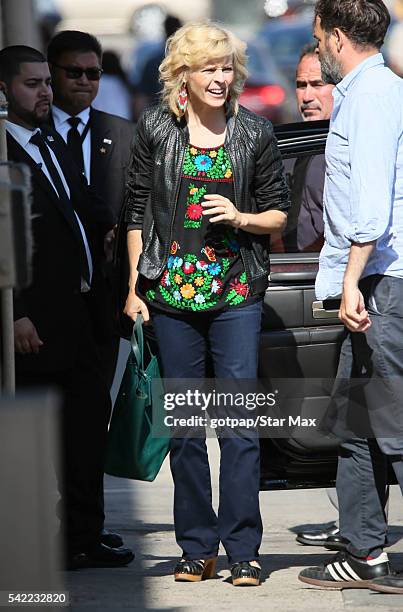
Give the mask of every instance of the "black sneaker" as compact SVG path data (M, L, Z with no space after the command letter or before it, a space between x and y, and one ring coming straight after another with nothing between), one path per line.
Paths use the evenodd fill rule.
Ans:
M369 588L375 591L384 593L403 594L403 572L394 572L394 573L380 577L375 579L369 584Z
M357 558L345 551L340 551L336 556L322 566L304 569L298 577L302 582L313 585L338 589L349 588L369 588L374 579L389 575L391 572L387 554L383 553L375 559L368 559L366 560Z
M343 537L339 534L329 536L325 542L324 547L328 550L337 551L346 550L347 547L349 543L349 540Z
M296 541L304 545L313 546L321 546L325 545L327 541L329 536L339 536L340 532L339 527L333 523L331 526L325 529L321 530L314 530L303 532L298 533L296 537Z

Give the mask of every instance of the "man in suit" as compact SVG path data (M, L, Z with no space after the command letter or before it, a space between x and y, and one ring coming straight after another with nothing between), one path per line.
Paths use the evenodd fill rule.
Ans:
M50 128L41 126L47 121L52 100L51 77L45 57L34 49L24 46L11 46L0 51L0 87L5 92L9 106L9 119L6 124L9 160L28 164L32 175L32 228L34 248L32 285L15 295L15 321L16 371L18 388L55 385L61 392L63 397L61 416L63 469L59 475L59 486L64 507L61 519L62 531L66 534L68 568L100 566L115 567L128 564L134 557L129 549L116 550L100 543L104 517L101 502L105 443L110 409L110 399L98 360L93 331L98 315L94 293L102 291L102 280L99 270L99 260L104 238L114 223L102 201L89 194L85 181L76 170L63 140Z
M110 210L116 225L124 201L126 169L128 165L135 125L125 119L111 114L96 110L90 106L97 95L102 71L102 48L97 39L88 33L76 31L62 31L50 41L48 48L48 59L51 72L54 101L51 113L52 123L69 147L81 172L85 175L92 189L103 199ZM98 343L106 381L111 386L115 371L119 343L119 339L112 326L114 311L111 291L110 290L105 308L104 327L108 327L109 340ZM110 271L105 261L103 267L105 277L110 280Z
M323 194L325 171L325 154L298 158L295 164L293 175L292 196L293 206L288 218L285 243L288 252L319 252L323 244ZM329 120L333 106L332 92L334 88L333 84L326 83L322 80L320 64L315 50L317 44L308 44L301 49L300 59L296 69L296 96L298 107L303 121L312 121Z

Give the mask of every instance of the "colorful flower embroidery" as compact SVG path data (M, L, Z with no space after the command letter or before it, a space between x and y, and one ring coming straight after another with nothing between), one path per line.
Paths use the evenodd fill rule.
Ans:
M190 204L187 208L186 213L186 217L194 221L199 220L202 216L203 209L201 205L196 203L194 204Z
M191 299L195 294L195 290L193 286L191 284L187 283L187 284L181 287L180 291L182 295L185 299Z
M203 209L200 203L201 200L207 191L205 186L197 188L193 184L189 184L189 194L187 198L187 205L184 224L184 227L188 229L198 229L201 227L203 219L202 213Z
M223 283L218 279L214 279L212 282L211 287L212 293L221 293L222 291Z
M208 272L213 276L214 276L218 275L221 271L221 267L219 263L216 262L216 263L209 264L208 268Z
M189 146L186 149L182 175L186 178L193 178L210 181L225 182L232 180L232 172L229 158L223 146L213 149L199 149ZM192 185L193 189L196 186Z
M224 257L218 262L207 263L203 260L198 260L196 255L187 252L183 257L184 262L181 268L172 268L165 271L158 286L160 294L165 302L172 307L177 309L195 311L207 310L217 305L224 290L224 282L231 265L230 259ZM248 297L248 288L246 274L243 273L229 284L228 294L223 298L230 306L239 304Z
M239 279L235 278L233 282L230 283L230 290L228 294L224 300L231 305L237 305L244 301L248 297L249 291L249 286L248 288L246 273L244 272L240 275Z
M213 164L213 163L210 157L205 155L199 155L194 158L194 163L196 167L199 172L206 172L210 169Z
M230 288L235 290L237 294L244 296L246 296L248 289L247 285L238 281L239 280L235 279L235 282L230 283Z
M224 302L230 306L235 306L246 300L249 294L246 273L239 274L240 263L239 258L240 247L238 237L232 228L226 227L213 230L206 225L206 237L200 239L209 243L198 247L189 247L200 249L198 254L181 251L178 241L172 241L166 269L163 273L159 282L154 284L145 294L149 300L161 300L170 307L184 311L205 311L213 308ZM229 158L223 146L210 149L201 149L188 145L186 149L182 175L186 179L192 179L188 182L183 225L187 235L189 230L199 230L203 224L203 199L208 190L208 182L232 182L233 174ZM189 237L189 244L200 244L198 237ZM211 192L215 193L213 184ZM182 244L184 250L187 244ZM188 240L181 238L181 242Z
M183 259L182 259L178 257L174 257L172 264L172 268L175 269L176 269L181 267L183 263Z
M186 262L185 262L183 266L183 270L185 274L191 274L193 271L194 273L195 268L194 264L188 261Z
M170 285L169 275L169 271L167 270L166 270L163 275L161 279L161 284L166 287Z

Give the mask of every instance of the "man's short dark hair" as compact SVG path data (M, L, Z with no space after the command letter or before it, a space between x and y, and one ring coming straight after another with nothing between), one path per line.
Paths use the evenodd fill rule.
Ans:
M94 52L100 61L102 60L102 48L100 43L96 37L88 33L77 31L65 30L53 37L48 46L47 52L47 56L49 63L57 63L61 55L66 52Z
M315 9L315 17L319 17L321 21L321 27L327 33L331 33L335 27L341 29L352 42L359 46L372 46L379 49L383 44L386 33L390 23L390 15L383 1L381 0L318 0Z
M317 55L316 51L317 47L317 42L312 42L314 43L309 43L305 45L304 46L301 50L299 58L299 62L306 56L315 56Z
M21 63L34 62L42 63L47 61L44 55L39 51L30 47L22 45L14 45L3 48L0 52L0 80L1 80L9 84L13 78L20 73L20 67Z
M181 21L178 17L168 14L165 19L164 21L164 25L165 35L167 39L170 37L183 25Z

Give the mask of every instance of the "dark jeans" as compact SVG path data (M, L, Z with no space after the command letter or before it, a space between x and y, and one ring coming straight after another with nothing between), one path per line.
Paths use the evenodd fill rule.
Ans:
M173 438L170 453L171 468L175 486L174 503L174 515L176 539L186 559L206 559L217 555L219 543L223 543L230 563L257 559L262 536L262 525L259 506L260 453L258 436L252 434L248 437L232 436L222 430L219 436L221 454L219 487L220 497L218 516L213 511L210 473L205 438ZM204 378L208 345L213 363L216 378L234 378L255 379L257 375L257 366L262 306L260 301L249 306L221 312L185 315L181 318L159 313L153 313L153 322L160 352L164 378Z
M364 295L372 324L366 333L348 333L342 347L334 393L340 411L365 407L366 413L362 413L362 419L366 419L373 432L373 438L354 438L346 440L340 446L337 480L341 534L351 541L349 551L363 557L374 551L380 551L386 543L387 521L384 509L388 461L393 467L398 482L403 492L403 440L402 433L403 411L402 397L400 392L403 369L403 279L378 275L365 278L360 285ZM361 397L353 406L337 398L338 380L342 381L351 377L355 379L355 398ZM379 383L373 386L366 384L368 379L380 378ZM362 377L362 388L357 382Z

